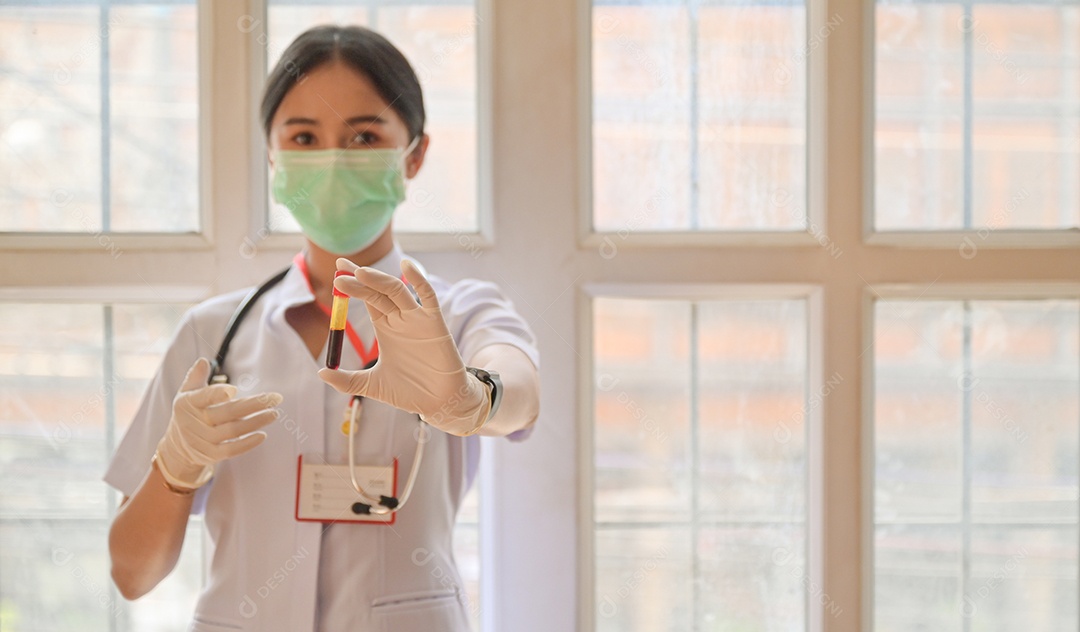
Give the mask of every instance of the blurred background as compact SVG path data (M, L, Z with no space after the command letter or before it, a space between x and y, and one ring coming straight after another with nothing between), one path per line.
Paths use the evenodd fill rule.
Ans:
M822 358L823 312L807 287L649 295L651 286L707 277L721 265L679 262L679 240L771 240L777 258L812 249L820 287L851 271L904 284L918 254L870 262L825 227L815 200L823 114L814 109L825 72L821 57L835 32L850 39L863 30L859 15L797 0L593 1L582 14L579 60L554 59L534 70L572 83L578 71L588 77L586 208L551 209L551 221L580 216L593 242L566 240L568 250L596 247L582 274L601 281L614 257L639 257L662 278L564 295L569 277L534 308L528 282L514 298L547 345L570 345L585 369L561 395L587 403L581 416L543 420L571 434L582 428L581 515L582 620L597 631L802 631L861 628L855 605L823 585L812 524L822 518L810 482L825 466L812 448L821 429L849 423L828 415L836 397L867 403L867 418L849 422L866 435L863 471L846 474L868 492L869 569L862 579L873 631L1079 631L1080 302L1076 290L1039 292L1039 280L1080 280L1080 270L1061 270L1048 248L1080 229L1080 4L1074 0L996 2L882 1L867 6L867 95L869 169L848 176L868 190L868 209L851 209L845 225L937 244L947 234L954 279L984 282L994 240L1011 234L1030 248L1016 274L1034 285L1010 299L969 291L890 294L867 283L871 306L850 338L870 341L849 363L868 372L831 371ZM0 1L0 229L9 240L75 236L120 264L134 240L205 233L203 159L205 100L200 62L202 2ZM188 302L155 290L150 298L61 296L23 284L0 298L0 630L182 630L203 581L201 522L192 520L181 564L152 594L129 604L110 585L105 537L119 498L99 480ZM489 89L494 5L452 1L270 2L230 25L256 44L217 55L212 64L233 63L231 55L254 54L263 73L305 27L326 22L365 24L387 35L411 59L424 86L432 144L428 162L394 221L404 240L429 240L478 260L492 221L505 236L521 230L515 210L486 203L491 175ZM478 630L494 631L485 590L483 538L494 532L477 485L459 517L454 543ZM265 196L266 163L257 154L245 171L261 190L255 209L215 208L245 226L243 248L295 248L295 223ZM541 308L562 298L584 311L577 334L549 325ZM755 257L716 276L754 279ZM513 148L543 178L548 167L525 146ZM626 256L635 241L650 240L673 247ZM853 315L863 304L854 295L841 305ZM520 95L543 108L548 93ZM858 133L859 120L829 134ZM829 551L845 563L857 553Z

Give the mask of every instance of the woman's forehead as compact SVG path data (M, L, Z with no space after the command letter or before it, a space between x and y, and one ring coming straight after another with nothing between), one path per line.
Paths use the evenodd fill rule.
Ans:
M340 62L333 62L318 67L307 73L288 91L275 114L275 123L280 124L290 119L301 118L306 120L307 124L326 125L343 125L369 124L378 126L403 124L397 114L381 96L367 76Z

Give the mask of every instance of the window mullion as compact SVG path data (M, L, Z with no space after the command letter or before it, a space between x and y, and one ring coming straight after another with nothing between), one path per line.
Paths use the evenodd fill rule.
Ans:
M692 628L695 632L702 629L703 620L701 587L702 583L700 558L698 554L700 533L700 461L698 448L700 439L699 408L699 386L701 382L699 343L699 302L693 301L690 306L689 333L689 357L690 361L689 404L690 437L689 446L689 465L691 486L690 493L690 555L692 571L692 595L691 599L692 619Z
M700 14L697 0L687 0L689 28L689 79L690 83L689 104L689 137L690 169L689 214L690 230L698 230L700 226L700 189L699 185L700 163L699 129L700 125L700 95L699 40Z
M963 301L962 344L962 368L963 384L968 388L962 388L961 431L961 566L960 593L961 599L968 594L971 575L971 545L973 460L972 429L972 394L974 381L973 374L971 301ZM971 617L962 616L962 632L970 632Z
M974 67L975 32L972 0L963 0L963 23L972 27L961 29L963 36L963 220L962 226L969 229L973 227L972 198L975 168L974 153Z
M1063 160L1062 173L1080 173L1080 164L1070 149L1080 143L1080 120L1074 120L1071 129L1066 117L1062 116L1059 120L1059 149ZM1059 220L1062 225L1068 225L1070 221L1080 224L1080 199L1075 196L1076 188L1072 187L1073 179L1062 177L1060 181L1061 200L1059 207ZM1061 36L1064 50L1077 50L1080 30L1080 20L1076 14L1064 14L1061 26ZM1080 85L1077 81L1075 73L1069 72L1069 65L1065 60L1059 59L1061 99L1063 104L1068 107L1069 97L1080 92ZM1076 107L1080 107L1080 103L1075 103Z
M110 8L107 0L102 0L99 10L98 32L101 39L99 49L99 85L101 109L100 115L101 135L101 189L102 221L101 232L106 233L112 231L111 214L111 151L110 50L110 27L108 19Z

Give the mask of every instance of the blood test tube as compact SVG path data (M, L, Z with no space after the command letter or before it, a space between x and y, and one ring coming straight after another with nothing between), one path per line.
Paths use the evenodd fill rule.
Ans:
M347 319L349 296L334 287L330 321L329 338L326 361L326 368L337 369L340 365L341 355L345 334ZM346 271L336 271L335 279L340 276L352 274Z

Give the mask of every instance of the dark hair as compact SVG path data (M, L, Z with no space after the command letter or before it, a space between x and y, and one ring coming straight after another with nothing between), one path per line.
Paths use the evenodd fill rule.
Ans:
M324 64L339 60L370 79L378 93L403 120L408 130L410 141L424 133L425 115L422 91L415 71L401 52L383 36L363 27L326 25L312 28L299 35L288 47L267 79L260 110L264 131L269 137L272 120L282 100L292 87L303 81L307 73Z

